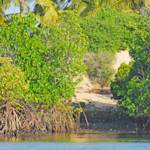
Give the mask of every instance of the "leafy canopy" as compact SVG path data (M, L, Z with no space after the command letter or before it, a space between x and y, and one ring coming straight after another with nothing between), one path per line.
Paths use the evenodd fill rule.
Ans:
M25 76L29 83L29 89L33 99L40 103L55 103L56 101L72 97L74 94L74 89L76 82L74 79L82 73L84 69L84 63L83 65L82 55L86 47L86 42L85 37L80 26L78 22L72 22L78 20L75 15L68 14L67 13L62 14L62 18L60 21L58 26L42 26L39 28L35 27L36 21L36 17L32 14L22 18L14 16L11 21L6 25L0 28L0 54L4 56L10 56L16 64L18 66L25 72ZM66 17L70 16L69 21L66 21Z
M148 34L149 35L145 37L137 36L136 40L136 44L134 48L132 49L130 53L134 60L131 68L125 67L124 66L120 68L115 80L112 84L112 91L114 95L118 98L120 98L120 104L123 109L131 116L137 116L135 117L144 116L149 116L150 112L150 63L150 35ZM121 69L123 72L121 74Z
M19 68L12 64L12 62L11 58L1 57L0 58L0 102L15 102L19 99L24 99L25 97L25 95L28 90L28 85L25 79L25 75L24 74Z
M81 19L81 26L83 29L85 34L88 36L89 40L89 50L93 52L104 51L110 51L114 52L125 49L130 49L130 47L133 43L133 39L134 39L136 33L144 33L145 28L144 27L148 19L148 18L141 17L137 15L130 15L126 13L120 12L113 10L109 9L111 10L105 9L107 10L103 10L99 11L95 17L90 17L83 19Z

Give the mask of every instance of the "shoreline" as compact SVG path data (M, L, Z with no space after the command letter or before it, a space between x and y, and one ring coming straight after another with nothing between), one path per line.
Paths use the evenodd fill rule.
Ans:
M87 130L85 129L80 132L74 133L61 133L63 134L57 133L42 135L30 135L14 137L4 137L0 136L0 142L36 142L106 142L104 141L114 142L116 141L125 142L128 140L136 139L139 140L145 139L150 140L150 134L146 133L145 134L127 133L105 132L93 130Z

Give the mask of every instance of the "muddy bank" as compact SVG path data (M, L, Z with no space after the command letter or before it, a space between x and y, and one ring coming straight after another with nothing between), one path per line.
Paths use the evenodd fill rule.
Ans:
M93 132L108 133L131 134L150 134L150 129L149 125L145 130L144 127L145 123L147 122L147 118L138 118L130 117L127 115L121 112L120 111L118 108L105 109L93 108L94 107L89 105L91 104L84 106L85 113L88 121L88 125L87 123L84 115L82 113L81 116L81 130L90 130ZM91 107L91 109L88 108Z
M89 126L88 127L86 123L83 114L81 117L81 128L86 129L95 130L105 132L109 132L126 133L136 133L137 131L137 123L135 119L133 118L131 118L124 114L120 114L117 110L112 109L112 110L94 110L90 110L92 111L85 110L86 115L88 119Z
M73 101L75 107L82 107L84 111L85 112L81 114L81 129L88 129L96 131L104 132L108 132L131 133L135 133L139 132L144 133L149 133L149 128L147 128L143 131L147 118L134 118L130 117L122 112L122 110L119 110L118 105L118 100L113 99L110 88L108 87L101 88L100 85L94 83L87 77L89 76L83 76L83 79L79 84L76 89L76 94L72 101Z

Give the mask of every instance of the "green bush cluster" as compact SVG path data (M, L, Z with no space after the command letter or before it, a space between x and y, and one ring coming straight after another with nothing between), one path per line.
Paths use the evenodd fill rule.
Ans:
M115 96L120 99L120 106L131 116L139 117L142 116L149 116L150 112L150 63L150 36L149 34L145 37L137 36L136 41L135 39L136 44L134 48L130 51L131 55L132 56L134 61L133 62L132 67L126 66L123 65L119 70L115 80L112 84L112 91Z
M129 84L130 79L135 84L138 82L136 73L143 71L145 77L145 73L147 72L146 79L148 78L149 63L146 64L148 54L144 56L146 48L143 48L143 41L149 32L147 29L147 18L132 14L130 15L122 12L118 12L114 10L102 10L97 13L95 17L80 18L72 11L64 11L59 13L59 21L55 26L53 25L36 27L37 21L35 14L29 14L23 17L14 16L4 25L0 27L0 57L10 57L14 66L24 73L25 80L28 84L30 100L33 100L39 103L55 103L60 100L64 100L70 98L74 95L74 91L77 81L76 79L84 72L85 68L83 60L83 55L84 53L86 63L88 67L88 73L91 79L95 80L103 86L108 85L113 75L114 71L112 67L112 63L116 52L122 49L128 49L133 48L130 52L135 62L130 66L122 65L117 75L115 80L112 84L112 89L114 96L123 99L126 91L130 88L133 89L132 84ZM143 82L144 86L149 81L144 78L145 82ZM135 40L135 37L141 38L141 40ZM87 48L89 53L85 55ZM142 53L139 49L144 49ZM145 69L142 70L144 64ZM5 82L2 79L1 82Z
M125 95L127 90L128 90L126 86L127 82L126 82L128 79L128 75L131 69L132 64L122 64L118 70L116 76L115 74L115 78L111 83L111 90L113 94L114 98L119 99L121 99L123 95Z
M96 82L100 84L102 86L100 87L109 86L111 80L113 76L115 71L114 70L112 66L113 66L114 54L110 52L106 51L106 52L101 51L97 53L93 53L91 52L86 54L85 57L85 63L87 64L88 68L88 74L91 79Z
M115 73L113 69L113 63L115 59L115 54L121 50L129 50L131 46L132 48L135 44L134 40L137 35L143 37L147 32L145 28L146 28L148 22L148 18L139 16L140 15L134 14L130 14L123 12L119 12L115 10L109 9L100 9L96 14L96 16L92 17L90 17L82 18L80 22L81 26L82 27L84 32L87 36L89 42L88 49L90 53L94 53L95 56L90 59L86 61L88 66L88 73L91 78L99 82L102 86L105 85L109 85L114 73Z
M76 84L75 77L80 75L84 70L84 66L82 58L82 54L86 48L86 42L85 37L81 30L80 26L78 22L72 22L76 17L70 14L70 18L68 22L64 19L66 14L62 14L62 19L57 26L41 27L36 27L36 17L31 14L22 18L15 16L4 26L0 28L0 56L8 56L12 58L14 63L25 73L26 80L29 82L29 89L32 99L39 103L55 103L59 100L63 100L72 97L74 94L74 89ZM69 27L74 26L74 29ZM71 17L75 17L72 20Z
M5 103L9 102L12 103L16 103L21 99L25 99L26 95L28 91L28 83L26 82L24 73L17 67L13 64L11 58L1 57L0 58L0 103Z
M85 34L88 36L89 40L89 51L95 52L102 51L109 51L116 52L120 50L129 49L133 42L134 37L137 32L143 32L144 30L145 23L147 22L147 18L141 17L138 15L134 14L130 14L109 9L103 9L99 11L98 12L95 17L88 17L84 19L81 19L81 26L83 29Z

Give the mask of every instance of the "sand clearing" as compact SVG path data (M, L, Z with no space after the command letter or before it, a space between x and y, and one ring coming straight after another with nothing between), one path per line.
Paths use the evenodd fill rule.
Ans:
M93 105L98 108L105 109L109 107L116 107L117 103L117 101L113 99L111 94L102 94L93 91L100 91L100 85L92 83L88 77L89 76L83 76L81 81L76 88L76 96L71 100L76 103L83 102L86 104L90 104ZM129 64L131 58L128 51L120 51L120 52L116 54L116 56L113 67L117 72L117 70L123 62L124 63ZM91 92L92 90L93 92ZM108 89L109 91L109 88Z

